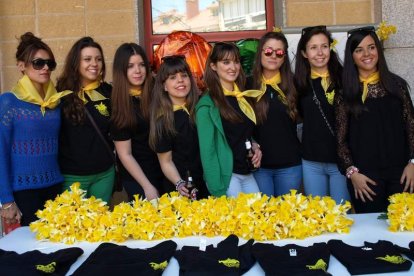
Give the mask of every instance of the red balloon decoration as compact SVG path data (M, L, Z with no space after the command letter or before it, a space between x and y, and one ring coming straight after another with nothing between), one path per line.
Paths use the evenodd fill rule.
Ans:
M154 52L153 61L153 68L156 73L162 61L161 60L164 56L179 55L184 55L198 86L202 92L205 88L203 78L205 63L212 47L204 38L194 33L186 31L174 31L163 39Z

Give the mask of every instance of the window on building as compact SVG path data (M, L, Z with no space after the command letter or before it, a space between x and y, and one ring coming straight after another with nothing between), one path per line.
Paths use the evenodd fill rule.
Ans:
M166 35L176 30L189 31L202 35L208 42L223 41L234 41L247 38L257 38L273 28L274 24L274 6L273 1L259 0L176 0L172 1L158 0L144 0L145 38L146 49L154 49Z
M351 27L357 25L376 24L381 21L381 0L255 0L143 0L144 33L143 40L150 57L154 49L165 36L173 31L178 30L190 31L199 34L209 42L222 41L235 41L248 38L258 38L266 32L272 30L274 26L281 27L285 33L298 33L303 26L324 25L339 31L345 31Z

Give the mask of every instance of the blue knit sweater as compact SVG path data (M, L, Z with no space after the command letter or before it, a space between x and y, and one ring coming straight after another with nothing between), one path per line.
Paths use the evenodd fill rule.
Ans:
M50 109L46 109L46 114L42 116L40 106L17 99L13 93L5 93L0 95L0 202L5 203L14 201L13 192L23 190L45 188L63 182L63 177L60 172L57 159L58 149L58 142L60 123L60 108Z

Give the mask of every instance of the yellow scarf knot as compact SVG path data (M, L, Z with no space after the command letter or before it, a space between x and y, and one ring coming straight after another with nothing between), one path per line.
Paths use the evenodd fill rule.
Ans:
M264 93L260 90L247 90L243 92L240 92L240 91L236 84L234 83L233 87L233 91L230 91L223 87L222 88L225 96L231 96L236 97L239 106L243 113L252 121L256 124L256 118L255 113L253 108L248 102L245 98L246 97L251 97L256 98Z
M44 100L40 95L27 75L24 75L18 82L16 86L12 90L13 94L20 100L34 104L39 105L43 116L45 116L46 108L53 109L59 104L60 98L67 95L72 93L72 91L57 92L52 81L50 81L42 86L46 94Z
M368 84L377 84L380 80L379 72L378 71L371 74L371 75L366 78L359 76L359 80L363 83L363 85L362 102L364 103L367 97L368 93Z
M101 83L100 84L100 80L96 80L98 81L93 82L82 88L81 89L78 94L79 97L83 102L85 105L88 101L85 96L85 94L93 101L100 101L108 99L105 97L97 91L95 89L99 87Z
M266 85L270 85L274 90L278 92L278 96L280 100L283 104L287 105L286 95L278 85L279 84L282 82L281 76L279 71L276 75L269 79L266 79L263 75L262 78L262 85L261 89L263 92L263 94L259 96L258 97L258 101L259 101L261 97L262 97L266 90Z
M173 105L173 110L174 112L178 110L182 110L184 111L189 115L190 115L188 110L186 106L186 103L182 104L184 105Z
M333 90L329 92L327 91L331 83L329 76L329 72L323 73L319 73L313 70L311 70L311 78L314 79L321 78L321 84L323 89L325 93L325 96L328 102L328 103L332 105L333 103L335 92L335 90Z
M134 89L130 89L129 92L130 96L137 97L141 96L142 92L142 90Z

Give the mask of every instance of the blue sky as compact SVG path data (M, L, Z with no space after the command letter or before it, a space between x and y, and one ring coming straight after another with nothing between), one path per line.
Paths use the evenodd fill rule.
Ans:
M176 9L181 12L184 12L185 8L185 0L173 0L175 1L167 0L169 1L163 0L152 0L153 16L153 17L157 17L159 11L165 11L170 10L175 8ZM205 9L205 7L209 6L212 2L216 2L213 0L199 0L199 4L200 10Z

